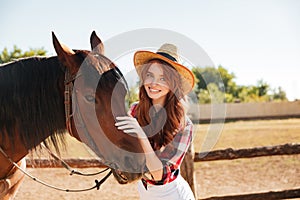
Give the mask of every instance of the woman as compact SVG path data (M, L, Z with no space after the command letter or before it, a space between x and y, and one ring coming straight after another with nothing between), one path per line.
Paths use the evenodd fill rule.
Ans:
M194 199L193 194L187 182L180 176L180 165L192 139L192 132L193 126L191 122L185 114L185 110L183 104L184 95L190 92L194 85L194 77L191 71L182 65L178 64L177 47L171 44L164 44L156 53L148 51L139 51L134 54L134 63L139 76L141 79L141 83L139 95L139 102L134 104L130 110L130 116L121 116L117 117L118 122L115 125L126 133L131 134L137 134L146 158L146 164L148 171L138 184L138 190L140 195L140 199Z

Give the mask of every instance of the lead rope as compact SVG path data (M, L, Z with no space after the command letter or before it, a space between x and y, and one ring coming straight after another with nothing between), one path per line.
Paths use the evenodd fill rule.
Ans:
M51 152L49 148L48 148L43 144L41 144L42 147L46 149L49 154L56 160L60 162L63 167L69 171L70 171L70 175L77 174L75 175L88 176L93 176L98 175L108 170L110 168L108 167L105 169L101 171L93 173L83 173L72 168L63 160L53 153Z
M16 163L5 153L1 147L0 148L0 152L6 157L8 161L12 164L19 170L34 181L35 181L45 186L56 190L68 192L82 192L91 190L95 189L99 190L101 185L107 180L112 173L112 169L105 177L103 177L99 182L96 178L95 182L95 186L89 188L83 189L66 189L57 187L49 184L37 178L36 178L24 170L20 167L19 167L17 163Z

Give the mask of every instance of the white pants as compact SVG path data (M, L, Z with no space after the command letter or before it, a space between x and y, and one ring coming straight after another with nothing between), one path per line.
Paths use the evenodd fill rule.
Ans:
M167 183L163 185L152 185L148 184L147 191L145 188L141 180L139 181L138 182L138 191L140 196L140 200L195 200L195 198L191 189L187 182L183 179L181 175L179 174L177 178L173 181L171 183Z

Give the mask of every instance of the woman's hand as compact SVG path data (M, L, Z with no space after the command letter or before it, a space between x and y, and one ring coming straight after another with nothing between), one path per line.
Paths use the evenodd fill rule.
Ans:
M116 117L116 118L118 122L115 123L115 125L118 129L123 131L124 132L128 134L137 134L137 137L141 139L146 139L147 137L145 133L141 127L136 119L132 117L128 116L118 116L120 117Z
M156 155L152 148L150 143L145 133L135 118L128 116L124 116L120 117L116 117L116 118L118 122L114 125L120 130L121 130L126 133L131 134L136 134L139 139L141 145L145 154L146 160L146 165L150 172L154 178L154 180L158 180L157 181L162 179L163 171L163 167L162 163Z

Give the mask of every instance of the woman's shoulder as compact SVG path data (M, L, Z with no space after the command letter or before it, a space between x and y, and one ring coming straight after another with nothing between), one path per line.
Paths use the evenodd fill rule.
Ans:
M130 107L137 106L139 102L140 101L135 101L137 102L133 102L130 106Z
M184 116L179 128L179 131L183 131L183 132L187 129L191 129L189 128L193 127L193 124L189 117L186 115Z
M139 102L137 101L135 102L134 102L130 105L130 109L131 111L135 109L137 106Z
M138 101L133 103L130 105L130 107L128 113L129 114L132 116L135 116L136 114L136 109L139 102Z
M192 120L187 116L189 115L185 115L185 120L186 124L193 124Z
M188 125L192 125L193 123L191 119L189 118L187 114L184 114L184 118L183 116L182 121L184 123L181 123L185 126Z

